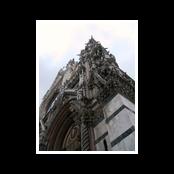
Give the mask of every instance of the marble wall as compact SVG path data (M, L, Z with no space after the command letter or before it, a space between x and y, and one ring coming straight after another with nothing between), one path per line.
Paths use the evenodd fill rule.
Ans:
M135 121L135 108L134 104L120 94L117 94L116 96L103 107L104 118L94 129L95 139L96 143L96 147L98 151L102 151L105 150L104 143L104 139L107 143L107 146L108 150L119 151L130 151L135 150Z

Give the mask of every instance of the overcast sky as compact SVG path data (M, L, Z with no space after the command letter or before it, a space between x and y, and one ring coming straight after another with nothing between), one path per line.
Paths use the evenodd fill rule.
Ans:
M119 67L135 80L135 43L137 46L138 38L138 22L135 20L124 21L120 20L94 20L90 21L84 20L64 20L36 20L36 47L37 57L39 60L39 105L41 102L42 98L53 82L60 68L66 65L70 59L74 58L75 60L79 60L77 54L79 54L81 50L85 48L85 42L86 44L92 35L95 40L100 42L105 48L108 48L108 51L114 55L119 66Z

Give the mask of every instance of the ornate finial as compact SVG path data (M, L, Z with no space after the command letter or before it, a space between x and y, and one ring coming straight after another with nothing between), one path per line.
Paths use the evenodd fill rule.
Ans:
M91 37L89 41L89 42L96 43L96 42L92 35L91 36Z

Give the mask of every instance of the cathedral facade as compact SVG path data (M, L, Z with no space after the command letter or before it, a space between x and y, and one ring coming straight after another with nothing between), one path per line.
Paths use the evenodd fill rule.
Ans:
M50 88L45 95L39 109L39 150L43 151L135 151L135 81L119 68L119 67L114 56L98 42L91 38L79 55L79 61L77 62L73 59L69 61L65 68L60 70Z

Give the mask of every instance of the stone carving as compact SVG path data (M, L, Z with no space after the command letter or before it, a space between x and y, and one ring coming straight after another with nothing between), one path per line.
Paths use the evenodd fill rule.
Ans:
M73 125L68 131L65 137L65 139L63 145L63 150L70 151L71 151L74 150L72 151L80 150L81 146L80 141L80 127L77 125Z
M53 86L46 95L45 100L40 109L44 119L45 115L50 119L41 120L40 139L40 145L41 149L47 149L47 134L50 126L56 117L56 113L58 114L61 110L62 107L68 104L68 108L70 112L75 112L76 114L72 118L75 124L73 128L68 132L64 142L63 148L67 150L79 149L79 141L81 144L81 150L89 150L90 138L83 132L88 132L89 127L95 126L99 119L100 120L103 119L103 115L101 109L94 113L92 105L93 101L96 101L99 105L103 104L109 100L118 93L122 94L124 96L133 102L134 102L135 98L135 84L134 80L130 78L127 74L120 69L115 59L115 56L111 54L100 43L95 41L92 36L88 43L86 44L85 49L81 50L80 55L79 62L75 62L74 59L70 60L67 65L65 69L61 69L57 75L64 77L59 79ZM51 110L42 112L46 107L48 102L50 102L51 98L56 92L58 93L56 99L50 104ZM81 136L86 135L86 138L81 137L81 140L79 137L80 133L78 132L81 131ZM67 72L67 68L69 72L66 79L64 73ZM46 126L48 127L46 130ZM74 138L76 139L74 142Z

